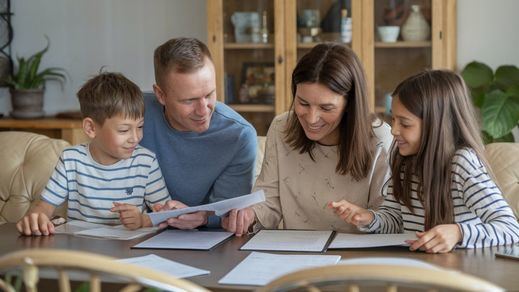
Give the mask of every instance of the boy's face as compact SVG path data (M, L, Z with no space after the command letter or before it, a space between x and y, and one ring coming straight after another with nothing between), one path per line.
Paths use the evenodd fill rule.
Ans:
M110 165L122 159L130 158L135 148L141 140L143 136L143 129L144 119L142 118L137 119L125 118L123 115L119 114L105 120L104 124L102 126L96 123L95 124L94 136L92 139L90 146L90 151L94 159L99 163L105 165Z
M392 127L391 132L393 135L399 151L400 155L404 156L408 156L417 154L420 148L421 143L422 125L422 120L413 114L402 104L397 96L393 98L392 105Z
M216 82L214 65L210 60L206 58L204 66L194 72L186 73L181 73L171 70L165 77L165 81L166 85L161 87L154 85L154 91L159 101L165 108L165 115L171 127L179 131L190 131L200 133L208 130L216 102Z

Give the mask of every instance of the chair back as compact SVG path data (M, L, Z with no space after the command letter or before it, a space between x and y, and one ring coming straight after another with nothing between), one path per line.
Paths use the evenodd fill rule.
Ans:
M46 249L28 249L17 251L0 257L0 269L12 270L20 267L22 270L22 277L24 285L27 291L37 291L37 287L40 271L44 268L57 270L59 291L67 292L71 291L71 275L77 274L77 271L88 275L88 283L90 287L90 291L96 292L101 291L102 285L102 280L109 276L112 283L115 280L119 283L123 284L123 288L119 291L139 291L144 287L152 287L167 291L183 291L204 292L209 291L204 288L186 280L176 278L165 273L142 267L130 264L118 262L113 258L101 255L77 251ZM5 280L0 285L8 285ZM112 286L109 290L113 291Z
M258 291L310 291L314 292L321 291L381 291L396 292L401 288L406 291L505 291L501 288L487 281L456 271L450 270L432 269L392 265L340 265L326 266L297 271L274 280Z

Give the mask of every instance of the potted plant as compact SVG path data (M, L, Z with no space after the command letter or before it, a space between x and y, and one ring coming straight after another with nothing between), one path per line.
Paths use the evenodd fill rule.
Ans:
M472 98L475 106L480 109L480 113L482 118L482 126L483 136L485 143L500 142L513 142L514 138L512 134L512 130L519 125L519 68L512 65L504 65L497 68L495 72L486 64L474 61L468 64L461 73L471 92Z
M27 58L21 57L17 57L17 64L12 75L8 77L6 83L10 88L11 98L13 110L10 115L16 118L38 118L44 116L43 105L44 84L48 80L55 80L63 83L67 77L61 72L65 72L62 68L52 67L39 71L40 63L43 56L48 50L50 42L46 36L47 42L47 47Z

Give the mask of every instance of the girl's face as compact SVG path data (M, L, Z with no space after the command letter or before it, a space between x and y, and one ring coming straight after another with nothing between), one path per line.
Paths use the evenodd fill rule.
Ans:
M299 83L296 88L295 106L294 109L299 121L303 128L308 139L312 140L324 145L338 145L340 132L338 126L342 118L346 104L345 98L341 95L332 91L324 85L317 83Z
M397 96L393 98L392 105L392 127L391 132L395 139L400 155L404 156L408 156L417 154L419 150L421 142L422 124L422 120L413 114L402 104Z

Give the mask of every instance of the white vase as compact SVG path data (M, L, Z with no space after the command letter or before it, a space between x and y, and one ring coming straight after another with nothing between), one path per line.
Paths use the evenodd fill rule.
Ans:
M429 39L430 35L430 26L423 15L420 11L420 5L411 5L411 12L405 22L402 26L401 30L401 34L404 41L423 41Z

